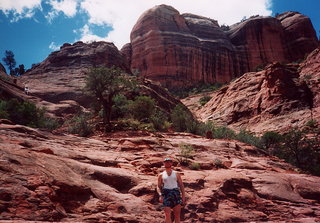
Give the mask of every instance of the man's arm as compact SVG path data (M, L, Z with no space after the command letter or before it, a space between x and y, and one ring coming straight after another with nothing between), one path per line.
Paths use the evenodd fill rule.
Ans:
M182 196L183 205L185 202L185 192L183 183L180 173L177 173L177 177L178 185L180 189Z
M158 184L159 194L161 197L162 188L163 190L163 185L162 174L159 174L158 179Z

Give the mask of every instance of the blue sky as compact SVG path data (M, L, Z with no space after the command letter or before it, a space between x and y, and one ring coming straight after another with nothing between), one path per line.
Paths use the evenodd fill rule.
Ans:
M288 11L298 11L310 17L312 21L318 36L320 35L320 19L319 14L320 0L197 0L196 6L193 0L0 0L0 28L1 32L0 47L0 58L3 58L5 50L13 50L17 64L24 64L26 68L30 68L32 63L38 63L42 61L53 51L58 49L64 43L72 43L81 40L87 42L98 40L113 41L118 48L130 41L130 31L141 14L146 10L156 5L163 4L171 5L182 13L188 12L209 17L218 20L219 24L226 24L231 25L241 20L244 16L249 17L252 15L271 15Z

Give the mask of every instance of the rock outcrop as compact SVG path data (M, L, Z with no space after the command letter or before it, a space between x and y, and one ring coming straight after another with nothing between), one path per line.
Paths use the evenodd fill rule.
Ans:
M320 90L319 92L320 86L320 47L318 48L308 55L307 59L302 63L300 68L301 70L300 74L300 78L306 82L312 92L313 96L313 107L315 108L319 108L320 106Z
M159 5L145 12L138 20L131 33L131 43L124 46L122 52L130 63L132 70L136 70L139 74L159 82L168 88L193 86L202 83L226 83L248 71L253 71L259 66L276 61L285 62L300 59L317 47L318 43L316 35L309 18L296 12L290 12L279 15L278 18L256 16L228 28L219 26L218 22L212 19L191 14L181 14L174 8L164 5Z
M73 44L64 44L59 51L52 52L45 60L28 71L21 77L20 81L25 84L30 88L30 92L34 95L52 103L58 103L65 100L73 100L87 107L89 106L90 99L83 94L82 88L84 85L84 80L85 74L90 68L98 66L106 66L108 67L115 66L120 68L126 72L130 72L125 60L116 47L112 43L104 42L95 42L88 44L77 42Z
M314 222L320 221L320 177L297 173L292 166L275 157L267 156L261 151L238 141L209 139L182 133L177 134L169 133L118 132L107 136L95 136L87 139L69 135L54 135L27 127L18 125L13 125L6 121L0 120L0 171L1 175L0 188L0 220L25 221L101 222L163 222L163 211L158 201L158 195L156 191L157 175L163 170L162 163L163 157L170 156L179 159L181 144L193 145L194 150L193 159L189 161L200 164L201 170L193 170L174 162L175 169L181 173L185 186L187 202L182 212L182 219L187 223L198 221L203 222L257 222L266 221L279 222L283 221Z
M287 12L277 16L277 19L281 21L281 25L284 27L285 40L287 51L287 56L290 61L295 61L300 59L304 59L307 54L314 50L317 45L317 38L316 33L309 18L296 12Z
M266 131L286 131L293 127L300 127L306 124L311 119L320 121L320 100L319 91L320 79L319 48L311 53L301 65L297 64L282 65L279 63L270 64L266 69L259 72L249 72L217 91L209 94L213 98L201 108L198 101L203 95L192 96L183 100L184 104L189 107L198 118L203 121L210 120L222 125L228 125L236 129L244 128L258 133L262 133Z

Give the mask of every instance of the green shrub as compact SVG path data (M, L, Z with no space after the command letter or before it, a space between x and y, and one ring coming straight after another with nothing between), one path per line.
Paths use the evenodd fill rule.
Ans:
M174 95L180 98L184 98L194 94L197 94L206 92L210 92L215 91L219 89L224 85L220 83L215 83L213 84L202 84L195 87L182 89L176 90L171 90L170 92Z
M220 159L215 159L213 162L214 167L217 168L226 168L226 167Z
M50 130L52 130L58 127L59 123L54 119L45 116L45 111L46 110L37 108L34 104L27 101L20 101L17 99L11 99L8 101L0 101L0 118L3 118L8 119L18 124L25 125L32 127L43 128Z
M211 101L209 100L213 97L207 95L202 97L199 99L199 102L202 107L203 106L209 101Z
M7 110L7 102L5 101L0 101L0 118L3 119L9 119L10 117Z
M308 171L313 174L320 175L320 152L319 154L320 142L319 137L320 135L318 131L312 133L303 131L296 129L292 129L287 133L283 135L283 143L281 147L277 151L276 155L282 158L305 171Z
M77 134L80 136L85 137L89 135L93 132L93 128L92 127L89 123L88 121L90 117L89 116L88 114L78 114L80 115L75 115L69 122L69 133L76 134Z
M138 120L130 118L126 118L118 121L116 126L115 127L116 130L125 130L140 131L138 130L147 131L155 131L154 127L152 123L143 123Z
M182 104L178 104L172 111L171 115L171 119L173 126L174 130L179 132L183 132L188 130L189 128L189 132L191 130L194 124L194 119L192 115Z
M141 121L149 121L152 114L153 114L155 106L155 100L148 96L137 96L133 102L132 100L129 104L129 110L133 117L138 120Z
M218 126L213 129L213 138L222 139L235 139L236 137L236 133L234 131L227 127L223 126Z
M246 143L250 145L252 145L258 148L262 148L261 138L257 137L252 133L248 131L242 129L236 136L236 139L242 142Z
M39 120L39 127L45 129L46 129L50 131L54 130L60 127L61 125L56 119L48 117L46 117L42 116L44 117Z
M188 166L189 164L189 159L192 159L193 157L194 151L194 147L191 145L180 145L180 154L179 154L177 159L181 165Z
M195 170L200 170L201 168L200 164L198 163L193 162L193 164L192 162L189 166L190 169Z
M262 148L267 149L272 148L270 147L274 147L278 145L279 145L282 140L282 135L276 132L270 131L266 132L265 132L261 138L261 142Z
M169 126L168 117L164 112L159 109L155 109L153 114L151 115L150 120L156 130L160 131L164 131L168 129Z
M317 128L318 124L316 120L312 119L308 121L305 125L311 128Z

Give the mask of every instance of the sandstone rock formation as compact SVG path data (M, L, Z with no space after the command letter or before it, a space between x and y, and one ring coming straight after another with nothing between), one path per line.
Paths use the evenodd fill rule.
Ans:
M202 83L225 83L249 71L253 71L258 67L274 61L286 62L300 59L317 47L318 43L316 35L309 18L296 12L290 12L279 15L277 18L256 16L237 24L231 26L229 30L224 29L213 19L190 14L181 14L174 8L164 5L159 5L145 12L138 20L131 33L131 43L125 45L121 51L131 65L131 69L136 71L141 75L156 81L169 88L190 86Z
M109 67L114 66L118 67L127 72L130 73L129 67L127 65L126 60L112 43L102 42L96 42L88 44L80 42L72 44L64 44L60 50L52 53L41 63L37 65L19 78L19 84L23 86L28 85L31 96L43 100L48 110L61 117L64 113L73 113L83 109L81 106L88 108L93 100L84 94L83 89L85 82L85 74L89 68L97 66L105 66ZM165 111L169 112L180 102L159 86L151 81L141 78L139 83L140 89L139 94L153 97L159 107Z
M206 139L189 134L164 133L120 132L105 136L96 136L89 138L81 138L69 135L54 135L24 126L14 125L2 120L0 126L0 171L1 175L0 188L0 220L12 220L84 222L161 222L163 218L163 211L160 206L156 192L157 174L163 171L162 160L165 156L179 157L180 151L179 145L184 144L192 145L194 149L194 156L191 162L199 163L202 170L194 170L181 166L175 161L175 169L181 172L186 188L187 203L182 213L183 222L217 222L282 221L315 222L320 220L320 178L295 172L294 168L275 157L266 156L263 152L238 141ZM225 168L216 166L219 160Z
M73 100L87 107L89 106L89 101L88 97L85 97L82 91L82 87L84 86L84 77L85 73L89 68L97 66L105 66L110 67L114 65L128 72L130 71L124 59L117 49L112 43L104 42L95 42L90 44L86 44L81 42L77 42L73 44L64 44L59 51L52 52L48 57L48 58L27 72L21 77L20 81L28 85L32 94L52 103L58 103L65 100Z
M268 131L285 131L293 127L300 127L306 124L306 122L312 119L320 121L319 84L320 82L319 47L309 55L305 62L300 65L296 64L283 65L276 63L269 65L265 70L258 72L251 72L247 73L216 92L209 94L212 98L204 107L199 106L198 100L202 95L193 96L183 100L184 104L188 106L199 119L203 121L211 120L222 125L228 125L236 129L243 128L254 132L261 133Z
M317 45L317 38L316 33L309 18L300 14L296 12L289 12L278 15L277 19L281 21L281 24L284 28L285 37L285 41L287 49L287 54L289 61L295 61L300 59L304 59L307 53L309 53L314 50Z

